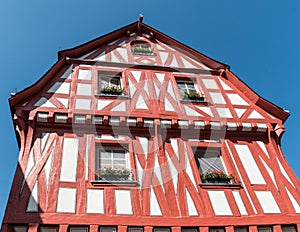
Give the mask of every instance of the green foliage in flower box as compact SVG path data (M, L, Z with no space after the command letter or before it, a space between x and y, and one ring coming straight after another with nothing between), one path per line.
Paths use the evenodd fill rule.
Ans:
M200 93L196 92L189 92L191 93L185 92L184 95L184 99L195 100L203 101L204 99L204 95L203 97Z
M119 95L123 94L125 91L125 89L123 88L121 88L113 86L109 87L110 86L105 86L107 87L100 88L100 93L103 94Z
M201 178L204 183L230 183L231 180L235 178L234 177L232 174L227 174L225 173L221 170L213 170L215 171L211 171L201 174Z
M99 180L113 180L122 181L129 180L130 174L131 176L131 171L127 169L123 169L105 168L100 168L96 174L96 178Z

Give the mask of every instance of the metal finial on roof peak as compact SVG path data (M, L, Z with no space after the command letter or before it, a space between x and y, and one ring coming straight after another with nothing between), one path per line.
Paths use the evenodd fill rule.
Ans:
M140 13L138 22L137 27L138 31L140 31L143 19L143 15L141 14Z

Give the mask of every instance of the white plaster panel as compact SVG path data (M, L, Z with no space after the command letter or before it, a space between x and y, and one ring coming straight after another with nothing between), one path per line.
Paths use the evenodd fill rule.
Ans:
M141 76L142 72L140 71L130 71L133 76L135 79L138 84L140 81Z
M185 111L188 117L189 116L193 116L202 117L204 116L193 109L189 108L191 107L185 106L184 107Z
M156 196L154 191L152 187L150 189L150 215L153 216L162 216L162 213Z
M51 101L44 97L40 98L34 105L34 106L48 108L57 108Z
M185 68L199 68L195 66L185 59L186 58L181 57L183 63Z
M62 160L60 177L60 181L73 182L77 181L76 180L77 166L78 152L78 148L79 142L77 138L64 138L63 145L62 156Z
M164 103L165 111L170 111L175 112L175 110L173 106L170 101L169 101L167 97L164 98Z
M175 154L178 160L180 160L179 151L178 144L178 140L176 139L170 139L170 143Z
M28 203L26 212L38 212L39 205L38 204L38 183L37 180L31 192Z
M74 188L59 188L58 195L57 203L57 207L56 211L58 212L65 213L75 213L76 209L76 189Z
M104 214L104 190L100 189L87 189L86 209L86 213Z
M29 174L33 168L35 164L34 156L33 147L30 151L27 165L24 178L24 182L26 180Z
M40 150L41 154L44 149L49 137L50 133L44 133L43 131L42 136L40 142L41 143Z
M135 86L131 80L132 79L128 78L128 82L129 88L130 97L132 98L136 91L136 87Z
M159 54L162 61L162 65L166 65L165 64L169 56L169 53L168 52L164 52L160 51Z
M70 90L70 83L61 82L57 82L46 92L50 93L65 94L69 94Z
M231 113L229 108L216 108L216 109L218 113L221 118L233 118L232 114Z
M136 160L136 166L137 176L140 184L140 188L142 188L143 181L143 177L144 171L140 163L137 155L135 156Z
M213 92L209 92L210 95L214 104L226 104L225 98L224 100L222 93L221 95L221 93Z
M87 70L79 69L78 75L78 79L81 80L91 80L92 78L92 74L91 70Z
M54 149L53 150L52 148L51 153L48 158L47 160L44 168L46 177L46 189L48 192L48 189L50 178L52 164Z
M126 62L128 62L128 58L127 49L125 48L117 48L117 50L121 56L125 61Z
M299 214L300 214L300 206L297 202L296 200L286 187L285 186L286 191L291 202L296 213Z
M235 144L235 148L240 159L246 172L251 184L266 184L266 183L257 165L249 148L247 145Z
M232 88L227 85L223 80L221 80L220 76L219 79L220 83L224 90L232 90Z
M295 186L289 177L289 176L282 165L278 158L279 157L276 157L277 161L278 164L281 172L284 176L291 184L291 185L295 187Z
M219 88L216 83L214 79L202 79L202 83L203 82L205 87L208 89L219 89Z
M163 73L155 73L156 76L160 83L163 84L165 78L165 74Z
M242 199L240 195L239 191L232 191L232 193L234 197L236 203L238 207L239 211L241 215L248 215L248 213L246 209Z
M196 208L193 200L188 190L185 187L186 199L187 207L188 211L188 215L191 216L198 216L198 212Z
M154 87L156 94L157 98L159 98L160 90L154 81L153 82Z
M185 145L185 149L184 153L185 151L186 165L186 170L185 170L187 174L192 182L196 190L198 191L198 190L197 186L198 187L195 180L192 169L190 163L190 159L187 153L187 150Z
M111 56L111 62L114 62L119 63L120 61L117 56L116 56L114 51L112 51L110 52Z
M133 214L132 208L131 191L129 190L115 190L115 200L116 210L116 214L129 214L129 215Z
M233 105L239 105L248 106L249 104L238 94L227 94L228 97L230 101Z
M76 99L75 104L75 109L82 110L90 110L91 106L91 100L89 99Z
M56 98L56 100L58 100L67 110L68 107L69 99L67 98Z
M97 105L97 110L101 110L113 102L114 101L108 100L98 100Z
M265 145L263 141L256 141L256 142L263 151L268 158L270 158L270 156Z
M253 110L248 117L248 119L264 119L264 117L259 113L255 110Z
M260 159L268 173L274 184L278 191L278 187L276 181L275 176L273 172L266 163L260 155L259 157Z
M92 86L93 85L89 84L78 83L77 86L77 90L76 94L78 95L91 96L92 92Z
M175 192L176 194L177 192L178 178L178 174L177 170L172 161L169 154L168 153L166 149L165 152L167 154L167 158L170 170L171 176L171 177L173 184Z
M176 55L174 55L173 54L172 59L170 66L173 67L179 67L176 57Z
M144 154L146 158L147 161L148 157L148 139L144 137L139 137L139 141L142 147Z
M224 191L207 191L213 208L215 215L220 216L229 216L233 215Z
M126 103L125 102L121 102L121 103L117 105L113 108L112 109L111 111L115 112L119 111L117 112L125 112L126 110Z
M242 109L236 108L234 109L238 117L241 118L242 116L246 111L246 109Z
M160 165L158 160L158 156L156 153L155 157L154 170L153 170L162 188L163 192L165 192L164 185L161 172L160 167Z
M173 89L171 81L169 81L167 88L168 95L169 93L176 102L176 97Z
M264 213L281 213L281 212L271 192L272 191L254 191L262 208Z
M143 97L141 96L143 95L139 95L139 96L136 103L136 109L148 109L148 107Z
M196 106L197 108L207 114L212 117L214 117L214 116L210 108L211 107L208 107Z

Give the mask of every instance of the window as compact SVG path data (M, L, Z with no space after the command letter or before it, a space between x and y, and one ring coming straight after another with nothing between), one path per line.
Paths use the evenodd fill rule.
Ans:
M117 231L116 227L100 227L99 230L99 232L116 232Z
M122 147L113 147L101 146L97 146L96 151L97 152L96 159L96 179L99 180L103 180L114 181L112 180L120 181L129 180L131 177L131 173L130 169L128 153L127 150Z
M102 94L111 95L120 95L124 93L126 91L122 88L121 83L121 74L111 74L101 73L101 71L98 75L98 84L99 90L98 88L98 93Z
M69 228L69 232L88 232L88 227L82 227L84 226L81 227L77 226L73 226Z
M296 227L293 225L284 225L280 226L282 227L282 232L297 232Z
M153 55L153 49L152 49L150 44L146 42L140 41L135 41L137 42L132 42L131 45L131 50L133 54L138 55Z
M196 150L194 153L196 162L201 178L201 180L205 183L230 183L231 179L233 179L233 176L231 175L226 174L225 169L222 162L220 154L220 150L217 149L213 150L206 150L202 148L196 148Z
M272 232L273 231L271 226L258 226L257 228L258 232Z
M28 226L26 225L13 225L13 231L16 232L27 232L28 230Z
M143 232L143 227L128 227L128 230L126 231L131 232Z
M184 232L198 232L198 229L194 228L182 228L181 231Z
M170 232L170 228L154 228L153 231L156 232Z
M234 232L248 232L248 227L234 227Z
M179 91L181 96L183 100L187 100L202 101L204 100L204 96L198 91L196 86L194 82L190 80L176 80Z
M225 232L225 228L223 227L212 227L214 228L209 228L209 232Z
M58 226L50 226L42 225L41 227L40 225L39 232L57 232L58 230Z

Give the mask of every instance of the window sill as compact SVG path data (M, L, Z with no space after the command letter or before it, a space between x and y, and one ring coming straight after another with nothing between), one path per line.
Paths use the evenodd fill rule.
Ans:
M95 94L95 97L101 97L114 98L129 99L130 97L126 95L120 95L106 94Z
M219 188L226 189L238 189L242 188L242 185L240 184L223 183L222 183L203 183L199 184L200 187L204 189L214 189L218 188L219 190Z
M209 105L209 102L208 102L204 100L195 100L187 99L183 99L179 101L182 103L199 103L207 105Z
M115 181L99 180L95 180L91 181L91 183L93 186L120 186L124 187L122 186L131 187L135 187L139 186L139 182L137 181L130 181L132 180L123 181L113 180Z

